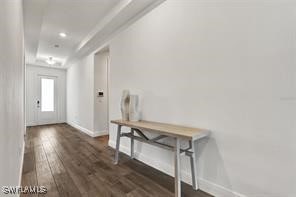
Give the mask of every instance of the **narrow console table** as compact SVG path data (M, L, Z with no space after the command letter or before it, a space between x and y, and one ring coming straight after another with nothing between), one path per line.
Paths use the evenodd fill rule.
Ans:
M208 136L210 132L206 130L197 128L193 128L175 125L156 122L144 121L140 121L136 122L120 120L112 120L111 123L117 124L118 128L117 129L116 150L115 157L115 164L118 164L120 141L120 137L127 137L131 139L131 158L134 158L134 140L136 140L153 145L166 149L173 151L175 156L175 197L181 197L181 184L180 161L180 155L184 154L185 155L190 157L191 168L192 176L192 185L195 190L198 190L197 163L196 148L196 144L195 144L198 140ZM173 138L175 142L173 146L162 143L158 141L165 138ZM150 132L158 135L159 136L150 139L142 132L144 131ZM180 140L187 140L189 144L187 148L183 149L180 146ZM122 133L121 130L122 126L126 126L132 129L129 133Z

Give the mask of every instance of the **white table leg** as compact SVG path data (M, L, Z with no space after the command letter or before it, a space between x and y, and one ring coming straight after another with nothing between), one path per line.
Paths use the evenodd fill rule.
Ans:
M196 141L191 141L188 143L191 143L192 151L193 152L191 156L190 157L191 168L192 178L192 186L194 190L198 190L199 189L198 182L197 164L198 161L197 160L197 146L195 146Z
M180 164L180 139L178 138L176 138L175 143L176 141L175 146L175 151L174 149L175 157L175 197L181 197L181 181Z
M114 164L118 164L119 152L120 143L121 131L121 125L118 125L117 131L116 146L115 159Z

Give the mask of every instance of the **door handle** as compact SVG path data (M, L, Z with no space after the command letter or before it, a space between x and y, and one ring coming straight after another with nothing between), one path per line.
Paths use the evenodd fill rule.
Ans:
M37 100L37 108L40 108L40 102L41 101Z

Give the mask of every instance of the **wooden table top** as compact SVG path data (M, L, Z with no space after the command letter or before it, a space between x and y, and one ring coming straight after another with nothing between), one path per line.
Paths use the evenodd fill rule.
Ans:
M210 132L208 130L183 126L171 124L157 122L145 121L144 120L140 121L131 121L117 120L113 120L110 122L119 125L126 126L132 128L141 129L145 131L149 131L163 135L166 135L171 137L186 138L184 139L194 140L202 138L208 136Z

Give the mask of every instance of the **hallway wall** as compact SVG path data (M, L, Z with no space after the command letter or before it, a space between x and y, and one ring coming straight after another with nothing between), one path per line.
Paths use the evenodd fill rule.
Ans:
M107 107L108 109L107 102L108 98L107 85L107 65L103 63L105 63L107 59L108 54L104 52L97 54L93 53L83 58L79 61L72 65L67 71L67 123L76 128L81 130L89 135L93 137L104 135L108 133L107 129L108 125L107 120ZM105 96L102 98L97 98L97 92L99 89L104 91Z
M94 55L92 54L85 57L70 67L67 71L67 122L73 126L80 129L85 132L92 136L94 135Z
M108 63L109 51L104 51L98 53L94 55L94 109L94 129L97 133L104 134L108 134ZM104 96L102 97L98 97L98 91L103 91Z
M23 20L22 5L22 0L1 0L0 3L0 69L0 146L0 186L16 186L20 184L21 173L23 157L24 145L25 117L24 119L24 74L25 76L24 57ZM0 195L2 197L2 190Z
M285 1L214 1L168 0L139 20L110 42L110 120L120 118L120 101L122 90L130 89L132 93L139 92L143 100L143 118L147 120L165 122L204 128L212 131L211 137L199 144L200 157L199 168L200 188L217 196L277 196L296 197L296 145L296 96L295 37L295 7ZM173 174L173 156L170 152L144 144L136 143L137 158L169 174ZM182 156L183 180L190 182L190 169L188 159ZM110 123L110 145L115 147L116 127ZM122 138L121 150L129 154L129 139Z

